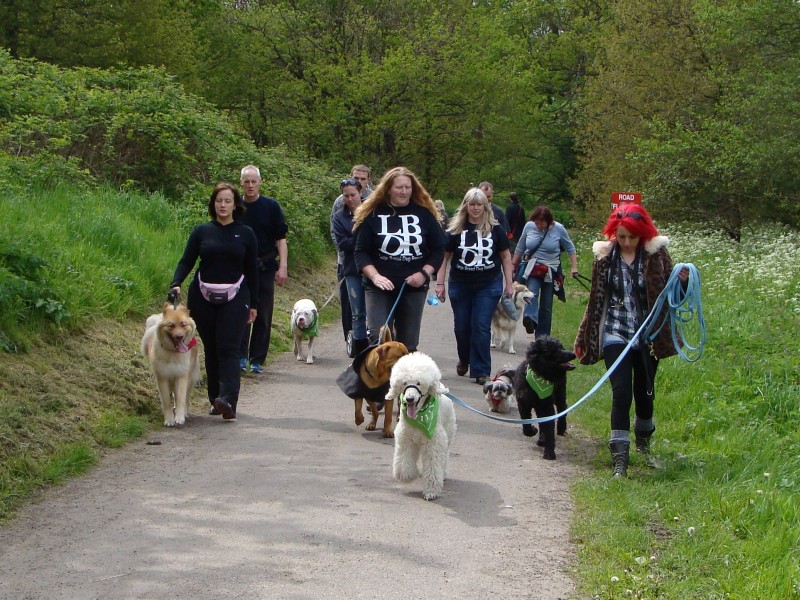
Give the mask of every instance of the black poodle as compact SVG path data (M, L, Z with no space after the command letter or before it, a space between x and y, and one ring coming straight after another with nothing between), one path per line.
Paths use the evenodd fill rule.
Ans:
M549 417L566 410L566 373L575 368L571 361L577 357L573 352L566 350L558 339L550 336L542 336L531 342L527 349L525 361L518 366L514 378L514 387L519 413L521 419L530 419L534 410L537 418ZM537 444L544 447L543 459L555 460L555 422L550 420L540 423L539 438ZM564 435L566 431L566 415L558 418L557 435ZM523 424L523 434L532 438L537 432L537 428L530 424Z

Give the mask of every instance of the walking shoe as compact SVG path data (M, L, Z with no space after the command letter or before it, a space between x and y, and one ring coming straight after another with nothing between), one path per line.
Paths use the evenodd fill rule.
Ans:
M231 420L236 418L236 414L232 407L228 402L221 398L216 398L213 403L213 407L217 412L217 413L222 415L225 420Z
M480 376L475 379L475 383L479 385L483 385L486 383L487 379L487 377L485 376Z
M525 316L527 317L523 317L523 324L525 329L528 334L535 334L537 324L532 318Z
M221 412L218 412L216 408L213 405L209 408L208 413L209 415L214 416L218 416L222 414Z
M247 359L243 358L241 359L240 360L240 369L242 372L246 372L247 370Z
M462 376L463 376L467 373L468 369L468 365L465 365L461 363L458 363L456 369L457 375Z
M264 369L261 365L257 363L253 363L250 367L250 371L255 374L259 374L263 373Z

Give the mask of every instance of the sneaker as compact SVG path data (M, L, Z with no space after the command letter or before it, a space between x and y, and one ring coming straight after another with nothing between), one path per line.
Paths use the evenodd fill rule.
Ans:
M247 359L243 358L241 359L240 360L240 370L243 372L247 372Z
M221 411L220 413L213 405L208 409L208 414L211 416L217 416L222 415Z
M468 365L465 365L461 363L458 363L456 369L457 375L462 376L466 374L468 369Z
M525 329L528 334L535 334L536 322L532 318L528 317L523 317L523 324Z
M482 386L483 385L486 383L487 379L487 377L485 376L480 376L475 379L475 383Z
M255 374L259 374L263 373L264 369L263 368L260 364L254 363L250 365L250 372Z

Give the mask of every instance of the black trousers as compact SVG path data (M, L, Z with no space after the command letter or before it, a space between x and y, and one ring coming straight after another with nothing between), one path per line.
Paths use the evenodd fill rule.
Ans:
M221 396L236 409L240 387L239 348L249 312L249 303L250 293L247 285L243 283L237 296L232 300L223 304L211 304L202 297L196 279L189 288L188 305L203 344L207 382L208 397L210 402Z
M338 294L341 310L341 318L343 334L345 340L348 332L353 328L352 319L352 315L347 288L344 281L342 273L343 269L341 264L337 266L337 279L339 282Z
M652 419L654 411L654 384L658 361L645 349L631 349L609 378L612 388L611 430L619 430L630 431L630 411L631 405L635 400L635 413L638 418L646 421ZM620 343L606 345L603 350L605 364L608 369L615 362L625 348L626 344Z
M269 349L271 337L271 331L274 308L275 282L275 273L262 271L259 275L259 303L257 307L257 315L252 327L252 335L250 331L250 326L245 326L244 333L241 339L239 353L239 358L245 359L249 358L250 364L264 365Z

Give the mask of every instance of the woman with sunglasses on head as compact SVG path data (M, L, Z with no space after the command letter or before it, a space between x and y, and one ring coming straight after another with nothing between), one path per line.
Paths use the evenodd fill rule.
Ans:
M565 251L570 257L572 278L578 275L576 249L565 227L556 221L551 210L543 205L533 209L528 222L524 227L514 251L513 262L515 267L519 266L524 258L526 264L519 274L519 281L525 284L534 295L533 300L524 307L523 324L528 334L550 335L552 323L553 297L556 292L556 284L563 285L563 277L561 263L561 253Z
M672 272L672 261L667 251L668 238L659 234L648 212L639 204L625 204L611 213L602 232L606 239L593 244L594 256L589 300L573 347L582 364L591 365L603 358L608 369L616 361L650 312ZM614 477L626 477L630 444L630 405L635 402L634 432L636 450L644 454L649 453L649 442L654 430L654 382L659 360L676 354L668 320L650 345L638 340L611 375L612 398L610 447ZM688 280L688 268L678 274L682 283ZM657 324L667 316L663 313L658 317Z
M344 280L352 316L351 330L352 334L352 355L356 356L369 346L366 322L366 311L364 289L360 273L356 265L354 256L355 248L355 239L353 231L355 212L362 202L361 193L362 185L356 178L348 178L340 182L340 190L343 200L343 205L335 214L332 221L332 231L337 249L342 258L341 271L341 276Z
M444 235L438 221L438 213L429 194L412 172L404 167L395 167L386 172L372 193L355 212L355 261L364 279L368 328L376 337L396 302L397 304L390 327L394 328L396 341L402 342L411 353L417 349L423 310L430 281L441 265L444 257Z

